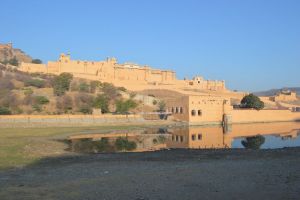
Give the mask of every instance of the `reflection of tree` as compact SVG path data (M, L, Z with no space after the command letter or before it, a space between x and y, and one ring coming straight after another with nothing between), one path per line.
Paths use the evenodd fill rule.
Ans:
M256 136L250 137L248 137L244 140L241 141L242 144L245 148L250 149L259 149L262 144L264 144L265 141L265 137L264 137L260 135Z

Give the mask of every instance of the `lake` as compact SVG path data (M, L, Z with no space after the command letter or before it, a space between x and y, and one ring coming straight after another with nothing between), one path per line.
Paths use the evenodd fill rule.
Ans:
M113 131L104 133L100 131L91 133L91 132L74 135L69 138L70 150L75 152L88 153L119 152L134 152L153 151L165 149L177 149L181 148L194 149L219 149L236 148L259 149L272 149L288 147L296 147L300 146L300 123L294 122L283 122L281 123L268 123L246 124L236 124L224 127L220 126L191 126L151 128L137 130Z

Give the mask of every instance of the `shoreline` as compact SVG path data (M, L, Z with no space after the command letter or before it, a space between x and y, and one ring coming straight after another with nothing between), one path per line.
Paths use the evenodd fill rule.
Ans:
M181 149L142 153L125 153L72 155L48 158L43 159L25 167L0 171L0 199L31 199L65 199L126 199L191 199L195 198L210 199L298 199L300 192L300 147L279 149L264 150L227 149L223 150L197 150Z

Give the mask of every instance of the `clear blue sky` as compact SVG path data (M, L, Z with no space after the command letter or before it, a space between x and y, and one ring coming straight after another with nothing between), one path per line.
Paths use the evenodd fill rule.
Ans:
M36 58L40 58L45 62L49 60L56 60L61 52L70 52L73 59L96 60L102 60L109 56L116 57L119 62L134 62L140 64L147 64L153 67L176 70L178 78L189 77L198 74L208 79L215 79L226 80L227 86L231 89L254 91L287 86L300 86L300 0L234 0L194 0L109 0L105 1L97 0L34 0L19 1L15 0L1 0L0 25L0 43L13 42L15 47L23 49L27 53Z

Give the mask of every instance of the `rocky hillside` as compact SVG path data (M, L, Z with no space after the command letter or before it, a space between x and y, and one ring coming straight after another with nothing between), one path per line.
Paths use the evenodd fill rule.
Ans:
M13 47L11 43L7 44L0 44L0 62L7 62L11 60L16 59L19 63L22 62L32 62L32 58L20 49L14 48Z
M28 74L6 66L0 63L0 115L13 114L42 114L46 115L55 114L83 114L100 113L100 108L102 113L128 113L151 112L157 110L159 105L159 100L151 96L144 96L127 90L123 87L116 87L110 83L74 78L71 74L63 73L59 76L42 74Z

